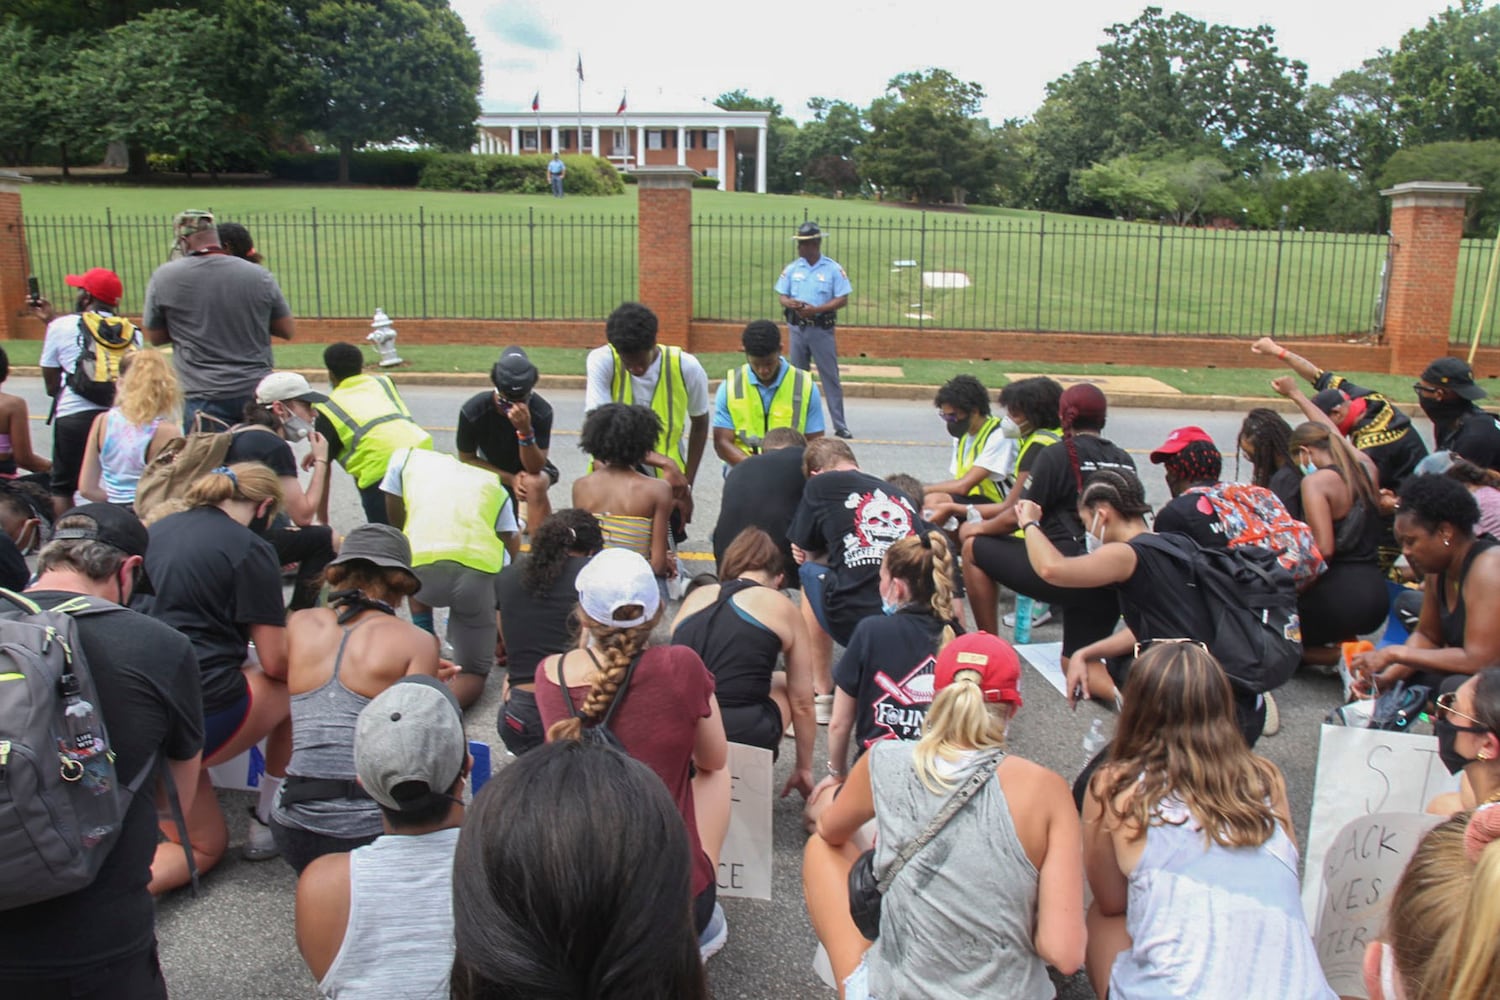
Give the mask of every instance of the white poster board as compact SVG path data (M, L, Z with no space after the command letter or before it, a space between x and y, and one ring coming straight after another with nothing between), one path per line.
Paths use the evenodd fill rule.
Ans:
M1323 900L1315 931L1315 941L1322 968L1331 988L1342 997L1366 997L1362 966L1367 945L1380 935L1395 887L1423 835L1442 819L1437 816L1415 813L1378 812L1351 820L1331 839L1320 873L1307 868L1307 881L1321 880Z
M1019 656L1039 673L1052 686L1066 698L1067 693L1066 688L1065 671L1062 663L1061 642L1021 644L1014 647Z
M264 759L265 739L250 749L230 760L208 768L213 788L255 791L259 788L261 776L264 772Z
M729 765L731 773L731 810L728 831L719 857L717 891L720 896L771 900L773 754L769 749L729 743Z
M1458 777L1449 775L1437 755L1436 737L1324 725L1321 732L1302 892L1304 912L1309 925L1315 925L1322 910L1324 860L1335 837L1351 821L1377 813L1423 813L1432 797L1458 789Z

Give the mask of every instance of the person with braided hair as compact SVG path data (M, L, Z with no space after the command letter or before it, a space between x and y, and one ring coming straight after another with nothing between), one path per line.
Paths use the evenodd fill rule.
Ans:
M1252 483L1275 493L1289 509L1300 502L1300 484L1302 475L1291 455L1290 444L1292 428L1280 414L1270 408L1258 407L1248 412L1241 425L1238 441L1239 451L1252 465Z
M650 646L650 637L665 607L649 562L630 550L607 548L592 558L576 578L581 623L586 637L583 646L543 660L537 667L535 697L548 742L578 740L611 744L650 767L661 779L676 804L686 826L693 862L692 885L695 927L704 959L719 951L727 937L727 927L716 897L716 867L729 821L730 795L727 740L715 692L715 680L695 650L681 645Z
M1035 501L1023 500L1017 506L1033 571L1051 586L1102 590L1114 597L1126 627L1106 634L1066 657L1066 680L1069 703L1075 707L1080 696L1116 703L1135 656L1148 644L1160 641L1195 641L1211 652L1217 640L1205 590L1194 585L1183 564L1200 547L1187 536L1175 533L1155 534L1145 519L1152 512L1136 475L1111 469L1097 471L1085 481L1076 512L1086 529L1086 555L1065 556L1045 532L1035 528L1045 514ZM1251 747L1261 734L1267 713L1264 699L1235 684L1234 699L1241 732Z
M435 636L396 616L401 602L421 588L411 564L411 547L402 532L385 524L365 524L354 529L327 570L330 607L297 611L287 623L288 675L292 724L292 752L287 774L271 816L270 829L283 858L300 874L317 856L353 850L373 841L382 831L380 807L355 780L354 731L361 711L376 696L403 677L414 674L440 676L439 648Z

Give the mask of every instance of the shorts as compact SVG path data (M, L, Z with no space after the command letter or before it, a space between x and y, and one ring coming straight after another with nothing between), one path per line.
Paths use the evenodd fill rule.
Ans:
M1078 589L1057 587L1042 580L1031 566L1023 539L1015 536L979 536L973 540L971 564L1003 586L1015 592L1063 609L1063 634L1062 653L1065 658L1074 652L1113 633L1119 614L1118 596L1112 588Z
M544 745L545 733L533 691L511 687L497 720L497 726L502 742L511 754L518 756Z
M769 699L759 704L739 706L721 706L721 714L728 741L771 750L773 755L778 755L787 722L781 719L779 706Z
M453 561L445 560L414 568L422 586L416 597L420 602L434 608L443 607L449 610L445 638L452 647L454 661L464 673L487 677L494 667L497 635L496 612L497 603L495 590L497 574L488 574Z
M710 880L708 884L693 900L694 931L696 935L701 935L711 921L716 902L716 881Z
M287 863L300 875L308 865L321 856L336 853L346 853L373 843L378 834L363 837L345 838L316 833L283 824L273 815L269 824L273 839Z
M202 757L206 761L233 740L248 718L252 704L251 692L247 685L245 693L228 707L212 713L204 713L204 746Z
M77 490L82 461L87 448L89 434L96 416L105 411L93 409L58 417L54 421L53 437L52 466L50 477L50 491L55 495L65 497L70 503Z

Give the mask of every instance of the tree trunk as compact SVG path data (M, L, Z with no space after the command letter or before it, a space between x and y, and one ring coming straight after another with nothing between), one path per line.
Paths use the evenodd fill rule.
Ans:
M135 143L130 143L127 149L127 174L133 177L146 177L149 173L149 167L146 148L142 145Z
M62 177L66 179L70 177L70 165L67 142L59 143L59 148L61 172Z
M350 167L353 151L353 140L348 138L339 140L338 184L345 185L350 184Z

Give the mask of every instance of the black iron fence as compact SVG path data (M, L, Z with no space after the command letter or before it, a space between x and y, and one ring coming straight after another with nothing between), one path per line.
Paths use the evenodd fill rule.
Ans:
M1361 335L1373 330L1388 237L1378 235L1212 229L1032 215L980 218L915 211L907 220L821 218L824 253L842 264L855 290L841 320L850 324L900 327L1238 336ZM724 320L779 314L773 283L796 252L789 236L803 219L702 216L694 224L695 316Z
M378 307L399 318L599 319L617 305L638 295L637 221L630 215L550 217L532 211L508 215L403 214L399 215L331 215L313 210L304 214L249 214L235 218L250 229L297 317L368 317ZM63 276L91 266L106 266L120 274L126 287L126 310L140 310L151 271L167 259L172 239L170 221L159 217L123 217L107 211L103 217L29 217L24 221L31 266L51 299L67 302Z
M1479 343L1483 346L1500 346L1500 323L1495 315L1500 308L1500 292L1496 293L1497 301L1492 301L1487 311L1482 309L1488 277L1497 242L1487 239L1465 239L1461 241L1458 260L1450 341L1467 344L1473 341L1484 310L1483 326L1479 330Z

